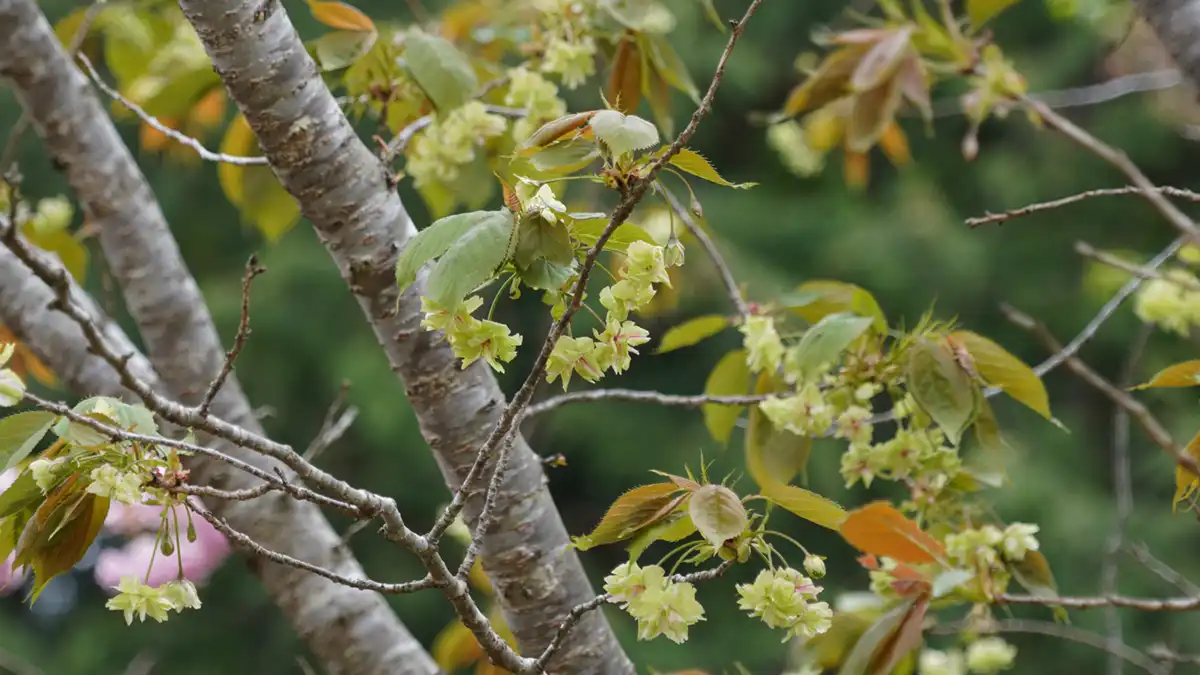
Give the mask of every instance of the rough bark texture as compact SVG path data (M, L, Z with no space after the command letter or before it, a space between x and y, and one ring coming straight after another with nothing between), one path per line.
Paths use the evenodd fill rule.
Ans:
M11 81L47 148L64 170L89 219L98 226L100 241L149 350L153 369L162 388L185 403L197 403L225 358L220 340L195 282L188 271L151 190L83 74L71 62L33 0L0 0L0 75ZM353 590L293 568L265 565L257 568L268 591L329 673L364 675L438 672L432 661L379 595ZM45 309L49 292L5 250L0 295L0 310L6 323L81 395L117 388L116 374L88 355L81 331L66 325L70 320ZM317 508L274 493L255 501L211 504L214 511L264 546L353 577L363 571ZM261 434L261 430L235 378L230 377L212 406L214 414ZM255 479L199 457L192 466L197 482L230 489L251 487ZM219 449L272 471L275 462L226 444Z
M1200 0L1134 0L1134 4L1170 54L1193 88L1200 89Z
M312 222L365 313L394 369L404 382L421 427L451 488L458 486L504 407L505 398L492 374L481 361L462 371L440 334L426 333L419 327L423 277L398 300L393 270L397 252L416 231L397 195L388 185L386 168L356 136L304 48L281 4L223 0L181 0L181 5L285 188L297 199L304 215ZM497 591L504 612L525 656L537 655L551 640L558 625L573 606L591 599L594 593L575 552L567 549L569 538L546 486L541 463L522 437L516 437L506 480L495 504L496 525L481 543L482 562ZM551 664L552 673L633 673L633 669L601 612L592 612L579 624L568 645ZM471 499L465 512L468 524L476 523L483 500Z

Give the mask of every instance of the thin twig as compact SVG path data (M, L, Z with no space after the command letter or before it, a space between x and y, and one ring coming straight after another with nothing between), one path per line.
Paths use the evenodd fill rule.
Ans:
M324 425L322 429L310 444L303 456L306 461L313 461L328 448L338 441L350 429L358 414L358 409L353 406L349 406L330 424Z
M1195 665L1200 666L1200 654L1183 654L1175 652L1162 644L1156 644L1149 647L1146 652L1149 657L1157 661L1173 664Z
M1073 626L1050 622L1024 619L1003 619L983 624L980 629L989 633L1021 633L1038 634L1084 644L1120 657L1130 663L1153 675L1166 675L1163 667L1149 659L1145 654L1124 644L1114 645L1107 642L1103 636ZM961 621L934 627L931 632L942 634L951 634L959 632L962 628Z
M1175 206L1144 174L1128 157L1125 153L1110 146L1057 113L1044 104L1025 97L1022 102L1033 109L1050 128L1054 129L1122 172L1136 187L1141 195L1154 206L1156 210L1182 234L1190 238L1192 242L1200 244L1200 230L1192 220Z
M718 396L700 395L671 395L658 392L615 388L600 389L570 392L550 398L542 402L529 406L524 417L530 418L568 404L606 400L616 400L649 403L670 407L696 408L707 404L736 405L740 406L756 404L768 399L770 395Z
M492 432L482 445L460 488L425 538L435 547L447 528L464 508L467 498L484 472L484 467L515 429L545 372L553 348L580 307L588 280L598 258L615 230L626 221L659 173L692 137L711 108L733 50L747 23L764 0L753 0L740 21L733 26L728 42L719 60L708 90L687 125L668 148L650 166L642 177L631 181L622 191L622 198L614 210L609 222L585 257L565 311L550 328L532 368L524 382L502 414Z
M1067 108L1089 106L1111 101L1133 94L1165 90L1173 88L1182 82L1182 78L1177 69L1163 69L1123 75L1096 84L1058 90L1051 90L1031 94L1030 98L1040 102L1052 108ZM962 114L961 98L939 100L933 107L935 117L948 117Z
M240 166L267 165L267 159L263 157L236 156L209 150L200 141L166 125L148 113L138 104L128 99L104 82L87 57L83 54L77 54L76 58L84 67L85 71L96 86L104 93L135 114L142 122L175 141L194 150L203 160Z
M1015 218L1030 215L1035 213L1057 209L1089 199L1098 197L1134 195L1142 193L1142 189L1134 186L1127 186L1119 188L1105 188L1086 191L1051 201L1035 203L1019 208L997 213L987 213L983 216L965 219L965 224L973 228L992 223L1002 223ZM1154 187L1155 192L1193 202L1200 202L1200 194L1183 188L1165 187Z
M263 547L248 536L234 529L223 520L205 509L189 502L188 508L211 524L227 538L247 552L276 563L307 571L348 587L388 594L404 594L441 586L429 575L419 580L400 583L389 583L379 582L368 579L348 577L324 568Z
M1143 267L1122 259L1112 254L1098 250L1086 242L1077 241L1074 248L1078 254L1145 280L1157 279L1170 282L1193 291L1200 291L1200 283L1190 278L1176 278L1167 276L1157 270Z
M1102 594L1111 595L1118 593L1118 580L1119 566L1117 557L1123 546L1126 528L1133 509L1133 495L1130 471L1130 415L1124 407L1116 406L1113 419L1113 487L1116 505L1113 529L1109 537L1102 566ZM1152 331L1150 325L1143 325L1135 339L1122 370L1119 386L1124 389L1132 384L1138 365ZM1123 642L1121 617L1117 607L1108 607L1105 611L1105 620L1110 647L1114 649ZM1123 660L1111 649L1108 667L1109 675L1121 675L1123 671Z
M1153 555L1144 543L1132 544L1126 542L1123 547L1125 552L1162 579L1187 595L1200 596L1200 587L1188 579L1176 570Z
M265 272L266 268L259 265L257 255L252 255L247 264L242 284L241 316L232 348L227 352L220 371L209 387L203 399L197 408L197 414L203 418L208 416L212 403L233 369L234 362L240 354L250 333L250 291L253 280L259 275Z
M496 501L508 467L512 452L513 439L510 435L509 440L503 445L500 452L488 486L485 492L485 500L473 536L458 570L457 575L460 579L466 579L480 552L480 547L484 537L489 533L495 524L494 510Z
M1074 355L1066 359L1066 366L1086 382L1108 397L1111 401L1139 422L1150 438L1174 459L1177 464L1191 472L1200 475L1200 464L1177 444L1165 428L1142 403L1106 380ZM1062 351L1056 340L1042 324L1008 305L1003 305L1002 311L1010 322L1030 332L1037 337L1052 351L1058 352Z
M731 302L740 316L745 317L750 316L750 310L731 270L715 243L693 217L689 210L669 191L664 188L663 193L669 206L681 220L690 232L699 242L718 271Z

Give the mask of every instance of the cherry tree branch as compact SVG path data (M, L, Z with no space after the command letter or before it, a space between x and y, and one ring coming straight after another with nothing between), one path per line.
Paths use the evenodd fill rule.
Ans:
M987 213L983 216L969 218L964 222L972 228L995 223L1003 223L1012 219L1046 211L1054 210L1093 198L1111 196L1123 196L1143 193L1143 188L1131 186L1117 188L1106 188L1090 190L1054 200L1036 203L997 213ZM1194 202L1200 202L1200 193L1180 188L1161 186L1152 189L1161 194Z
M750 315L750 309L730 268L713 240L672 192L663 188L662 192L670 208L683 223L688 230L697 240L718 271L731 302L740 316L744 318Z
M1177 444L1166 429L1143 404L1102 377L1077 357L1071 356L1065 360L1067 367L1083 380L1105 395L1116 405L1138 421L1152 441L1161 447L1178 465L1195 474L1200 475L1200 463ZM1002 311L1010 322L1028 331L1041 340L1046 347L1052 351L1061 352L1062 348L1044 325L1010 306L1004 305Z
M1160 279L1194 291L1200 290L1200 282L1187 278L1175 278L1167 276L1157 270L1144 267L1127 261L1117 256L1096 249L1088 243L1078 240L1075 245L1076 252L1082 256L1103 264L1128 273L1143 280Z
M225 360L218 375L213 381L197 408L198 414L203 417L207 416L215 398L232 371L234 362L240 354L250 333L249 323L250 313L250 290L253 280L259 275L265 272L266 268L259 266L257 256L252 256L247 264L242 285L241 315L233 346L226 354Z
M709 404L732 405L752 405L768 399L770 395L714 396L706 395L672 395L659 392L614 388L577 391L558 395L536 404L530 405L525 414L526 419L545 413L568 404L609 400L615 400L648 403L669 407L695 408Z

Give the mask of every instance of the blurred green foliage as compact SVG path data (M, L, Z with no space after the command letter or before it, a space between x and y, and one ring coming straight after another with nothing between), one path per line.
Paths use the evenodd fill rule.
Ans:
M891 320L911 325L933 303L940 318L959 317L964 327L989 336L1031 364L1046 356L1037 342L1005 322L997 307L1004 300L1041 319L1064 341L1088 322L1105 298L1087 291L1073 241L1152 254L1174 236L1169 226L1136 198L1108 198L972 231L963 218L1123 182L1110 168L1048 132L1035 131L1019 116L983 126L979 159L965 164L958 146L967 123L954 115L937 120L935 136L926 136L918 119L906 123L916 164L897 171L875 154L871 184L864 193L845 189L835 154L823 175L801 180L786 171L748 116L776 108L799 76L791 64L815 27L840 15L843 2L766 2L737 49L713 112L693 143L729 180L761 183L750 192L696 186L706 215L751 299L764 299L810 278L833 278L858 284L875 293ZM364 487L395 496L411 523L424 528L448 495L397 382L327 254L303 223L272 246L244 225L222 195L213 166L180 167L143 152L139 157L226 340L232 338L238 318L240 270L253 251L269 270L254 286L253 335L238 363L238 374L253 403L272 410L264 423L274 438L304 447L345 381L361 413L350 433L323 457L323 467ZM0 601L0 673L14 657L52 675L121 674L140 653L159 662L152 671L194 675L222 672L301 673L304 648L237 557L203 590L204 608L160 625L124 626L85 572L54 583L78 591L69 612L31 611L15 596ZM1043 546L1064 594L1091 594L1099 590L1099 567L1114 518L1111 472L1113 409L1105 399L1062 371L1047 376L1054 413L1072 430L1067 434L1009 400L995 405L1018 455L1010 466L1011 486L993 494L1001 518L1040 523ZM738 433L724 454L708 438L698 412L613 403L569 406L528 424L525 430L538 453L565 456L568 466L549 469L550 485L572 534L587 532L619 492L650 480L649 468L677 471L715 457L714 476L742 467ZM635 660L644 667L731 669L736 658L752 673L780 673L787 652L775 633L735 609L732 592L700 589L708 616L685 645L637 643L629 617L610 617ZM1088 83L1103 77L1098 65L1111 45L1080 20L1055 21L1039 0L1025 0L993 26L1000 42L1036 91ZM1155 181L1187 188L1200 180L1200 149L1155 117L1141 97L1070 111L1071 117L1126 151ZM1200 575L1200 563L1189 556L1197 534L1190 516L1171 516L1172 464L1134 428L1132 447L1135 506L1129 532L1184 574ZM699 346L638 360L619 385L677 393L699 393L713 364L738 338L731 332ZM1020 673L1099 672L1105 655L1095 649L1042 637L1014 635ZM828 560L827 596L863 588L868 580L852 549L832 533L791 518L788 531ZM725 40L688 3L680 2L680 25L673 39L698 82L706 82ZM697 249L677 309L645 323L654 335L691 316L728 309ZM1125 640L1134 645L1176 640L1182 651L1200 651L1200 618L1130 613L1125 616ZM1108 377L1116 377L1138 330L1137 320L1124 308L1083 351L1085 358ZM367 531L354 538L352 546L371 575L388 580L412 579L419 571L411 557ZM438 593L426 592L391 600L407 625L427 646L452 616ZM27 194L34 199L69 190L30 132L18 148ZM839 445L818 443L808 472L811 488L849 505L863 502L868 492L844 490L836 470ZM1142 395L1179 438L1189 438L1200 420L1186 390ZM1138 372L1144 376L1191 353L1195 345L1155 333ZM1121 592L1161 596L1177 592L1127 557L1122 559ZM545 308L528 298L501 311L516 330L533 338L545 330ZM601 547L582 556L596 581L622 558L621 547ZM96 252L89 285L108 308L121 305ZM401 2L372 0L357 4L372 17L410 19ZM0 90L0 131L11 129L20 112L10 92ZM533 350L526 349L502 379L510 392L526 373ZM320 32L301 3L287 5L304 36ZM1075 613L1080 627L1103 631L1102 611ZM407 187L401 192L420 227L430 220ZM75 6L68 0L41 2L53 20ZM573 103L595 106L596 90L584 86ZM722 15L734 16L744 3L715 0ZM1049 619L1049 611L1019 609L1014 614ZM122 128L134 148L136 129ZM678 120L689 111L680 97Z

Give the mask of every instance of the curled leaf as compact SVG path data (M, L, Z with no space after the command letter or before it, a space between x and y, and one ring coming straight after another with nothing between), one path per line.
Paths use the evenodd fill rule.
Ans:
M1200 360L1190 360L1169 366L1156 374L1150 381L1134 387L1131 389L1136 390L1151 388L1172 388L1200 386Z
M603 110L595 113L589 123L597 138L607 146L613 154L618 156L650 148L659 143L659 134L654 124L642 118L612 110Z
M967 371L963 369L943 341L920 337L908 350L905 375L907 389L921 407L945 433L952 444L957 445L964 431L976 415L978 400L982 398L978 387Z
M748 517L744 506L733 491L721 485L708 484L692 492L689 502L689 514L697 529L704 538L715 547L719 548L728 540L736 537L742 533L748 524Z

